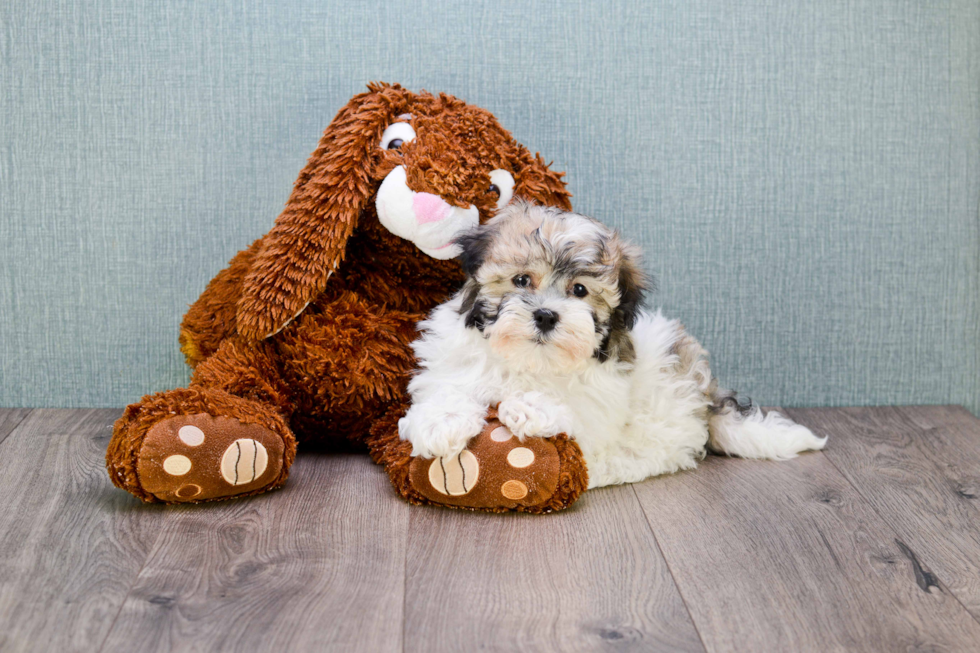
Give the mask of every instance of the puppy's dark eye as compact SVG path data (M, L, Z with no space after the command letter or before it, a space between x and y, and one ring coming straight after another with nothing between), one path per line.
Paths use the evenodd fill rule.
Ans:
M500 188L495 184L490 184L488 191L489 193L494 195L498 198L500 197L501 193Z
M523 274L517 276L512 279L513 283L516 287L523 288L528 287L530 283L530 279L529 275Z
M404 143L402 139L395 139L391 140L389 144L387 149L392 150L396 150L401 148Z
M580 298L584 297L588 295L588 289L583 285L578 283L573 285L572 291L575 296Z

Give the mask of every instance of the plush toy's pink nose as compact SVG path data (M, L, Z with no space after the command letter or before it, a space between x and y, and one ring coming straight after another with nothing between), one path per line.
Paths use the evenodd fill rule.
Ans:
M413 207L416 220L420 224L442 221L450 214L452 207L438 196L433 194L421 192L415 195L413 201Z

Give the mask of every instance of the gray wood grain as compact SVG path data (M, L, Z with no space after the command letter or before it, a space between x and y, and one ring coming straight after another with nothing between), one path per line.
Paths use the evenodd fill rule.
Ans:
M414 508L411 514L405 602L405 651L562 651L699 651L703 648L630 487L619 487L588 491L570 510L545 516L483 514L434 508Z
M980 605L980 421L959 407L790 410L788 414L833 438L826 452L778 463L709 457L700 469L629 486L590 491L569 511L548 516L492 515L407 506L396 497L383 473L363 456L301 455L285 490L246 500L170 508L142 504L110 484L102 461L116 410L0 410L0 651L96 650L314 650L373 651L544 650L974 650L980 647L980 623L974 619Z
M830 435L832 444L825 454L871 504L906 544L916 551L922 564L926 565L975 616L980 619L980 489L980 421L959 407L918 407L914 408L854 408L830 410L793 410L789 413L801 422Z
M105 645L107 651L166 651L186 648L205 651L296 650L389 651L401 648L405 544L410 507L397 498L383 472L364 456L303 454L295 462L285 489L244 500L169 508L163 533L126 601Z
M136 499L112 487L104 468L105 450L118 410L34 410L0 445L0 493L3 509L0 513L0 651L28 651L95 650L101 644L159 530L161 511L143 508Z
M753 461L709 456L699 469L649 480L634 487L705 645L711 651L962 650L975 648L980 640L980 626L916 556L919 552L898 537L822 453L811 453L787 462Z
M0 408L0 444L14 428L29 415L32 409L20 408Z

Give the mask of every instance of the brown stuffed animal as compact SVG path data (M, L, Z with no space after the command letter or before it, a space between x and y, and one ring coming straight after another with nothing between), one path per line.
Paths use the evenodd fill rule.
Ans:
M113 483L147 502L199 502L261 493L284 485L298 442L368 445L375 461L385 465L398 492L409 501L475 509L547 511L571 504L588 483L578 447L562 436L537 442L541 462L509 485L498 482L508 473L497 449L480 449L498 425L491 410L486 434L476 439L466 460L480 458L481 480L460 490L455 480L430 482L427 461L412 461L394 426L405 410L407 382L414 363L409 344L416 336L415 323L457 288L462 278L453 236L488 219L514 196L567 209L571 206L561 176L512 138L490 113L447 95L414 94L397 85L373 84L344 107L326 129L272 230L240 253L211 282L185 316L180 331L181 348L194 371L189 387L149 395L129 406L115 425L106 463Z

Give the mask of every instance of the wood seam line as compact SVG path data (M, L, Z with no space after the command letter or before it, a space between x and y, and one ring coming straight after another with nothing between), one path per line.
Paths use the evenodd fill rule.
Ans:
M132 580L123 599L120 603L119 607L98 649L100 653L105 650L106 644L117 623L120 616L142 573L148 562L157 551L165 529L162 526L158 531L152 546L142 562L138 570L133 576ZM164 523L169 522L169 513Z
M0 446L15 432L16 432L26 419L34 413L36 409L30 408L32 409L26 409L26 412L21 419L17 420L13 427L4 435L0 439Z
M891 522L882 515L874 504L855 484L843 469L837 466L831 457L824 456L845 480L852 487L871 509L886 525L889 531L893 533L897 542L901 542L922 561L921 553L914 550L893 527ZM961 607L969 617L980 624L980 617L973 614L953 591L947 581L940 578L948 593ZM905 421L920 435L924 433L923 429L914 424L899 412ZM788 409L789 416L796 422L797 417L791 414L794 409ZM933 462L926 460L932 467L938 469ZM886 408L894 410L896 408L892 406ZM916 443L916 451L921 454ZM934 572L930 565L930 571Z
M688 602L672 569L669 561L660 544L644 506L637 493L635 484L630 484L633 495L639 506L643 515L654 543L666 566L672 582L677 592L681 599L693 627L698 636L702 649L706 652L710 650L706 645L699 627L689 607Z

